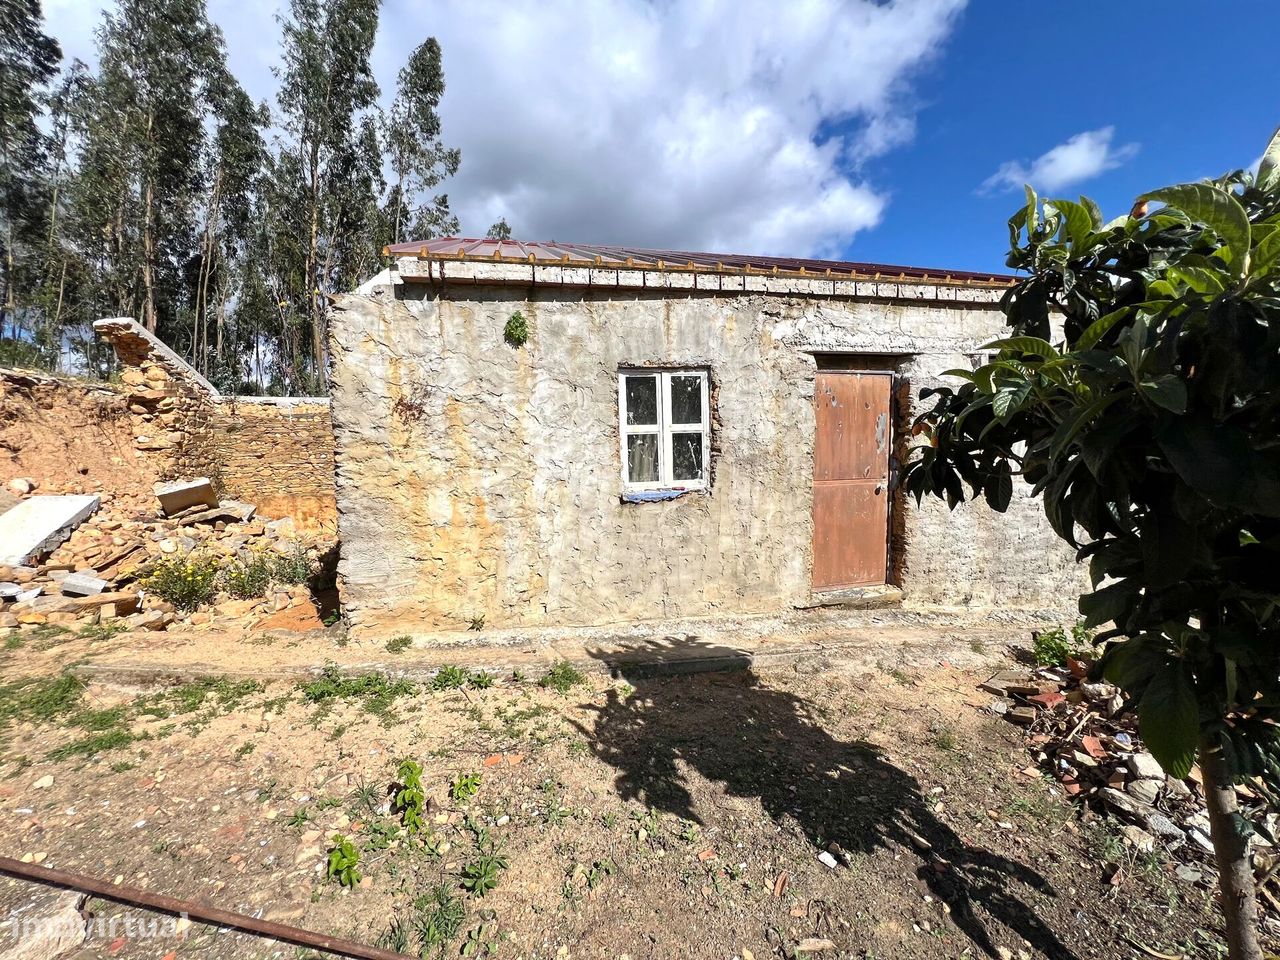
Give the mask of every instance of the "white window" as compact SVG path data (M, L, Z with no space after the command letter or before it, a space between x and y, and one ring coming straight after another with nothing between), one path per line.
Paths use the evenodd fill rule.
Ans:
M619 374L619 401L622 456L622 477L626 490L706 488L709 450L708 373L697 370L622 370Z

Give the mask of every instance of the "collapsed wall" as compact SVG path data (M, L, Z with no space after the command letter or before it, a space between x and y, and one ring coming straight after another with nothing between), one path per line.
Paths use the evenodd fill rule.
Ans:
M332 535L336 530L333 476L333 445L327 398L259 398L223 397L207 380L158 339L128 317L95 321L95 330L112 344L123 366L118 384L102 385L60 380L57 403L74 409L85 404L78 394L109 394L114 396L112 446L127 451L131 461L145 465L144 474L129 479L130 486L144 490L149 499L153 481L208 476L221 496L255 504L261 517L290 518L307 533ZM29 438L25 445L33 450L49 444L52 432L47 436ZM120 489L121 478L104 474L103 490Z
M159 476L158 465L150 452L139 448L127 390L118 385L88 382L22 370L0 370L0 491L7 490L12 481L34 479L40 493L73 494L108 491L123 496L144 496L150 500L152 486ZM0 502L0 510L11 504Z

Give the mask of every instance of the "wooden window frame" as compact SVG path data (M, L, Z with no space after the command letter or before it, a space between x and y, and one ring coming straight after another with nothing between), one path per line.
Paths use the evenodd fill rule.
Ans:
M621 458L620 475L624 491L707 490L710 467L710 376L707 368L620 368L618 372L618 402ZM657 379L657 423L631 425L627 421L626 381L627 377L651 377ZM628 479L628 436L657 433L658 437L658 480L634 482ZM701 421L697 423L673 423L670 418L671 408L671 378L680 376L696 376L701 382ZM673 437L675 433L696 433L700 433L702 440L702 477L692 480L677 480L673 478Z

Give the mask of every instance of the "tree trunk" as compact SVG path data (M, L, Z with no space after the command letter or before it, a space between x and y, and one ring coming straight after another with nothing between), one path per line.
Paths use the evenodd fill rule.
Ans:
M320 192L320 169L318 148L312 146L310 157L310 232L307 261L306 292L311 321L312 351L316 382L323 384L325 380L325 352L327 332L324 328L325 316L323 307L319 273L319 242L321 197Z
M143 272L144 294L143 319L145 328L151 333L155 333L157 324L154 287L154 264L155 256L153 228L153 190L152 173L149 168L145 175L143 230ZM147 138L149 143L153 126L153 117L148 114L147 129Z
M1219 871L1219 887L1230 960L1262 960L1263 956L1257 937L1257 900L1248 848L1248 839L1239 835L1233 817L1237 810L1237 801L1234 789L1225 776L1220 747L1204 738L1200 744L1199 759L1205 792L1213 844Z

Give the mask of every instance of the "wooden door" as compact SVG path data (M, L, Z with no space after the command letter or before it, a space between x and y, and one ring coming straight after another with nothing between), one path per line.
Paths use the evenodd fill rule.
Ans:
M816 423L813 500L813 590L818 591L885 583L887 564L889 454L892 437L890 406L892 374L848 371L818 371L815 391Z

